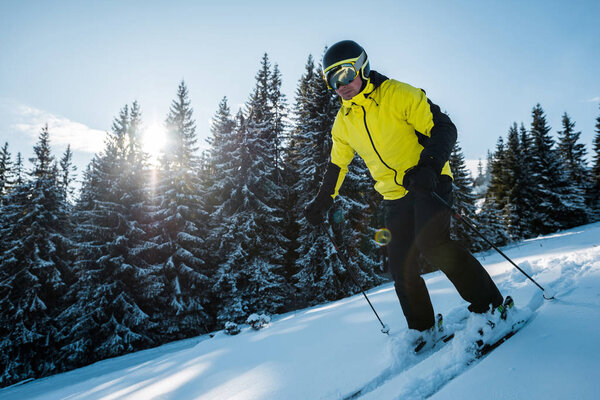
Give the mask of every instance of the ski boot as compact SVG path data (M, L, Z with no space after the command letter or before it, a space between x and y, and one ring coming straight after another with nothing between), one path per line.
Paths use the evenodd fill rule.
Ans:
M495 308L492 308L488 315L487 321L487 325L493 330L497 325L507 320L508 311L514 307L514 301L511 296L506 296L504 303ZM476 345L480 348L484 346L484 341L481 339L476 341ZM482 327L479 331L479 335L483 337L484 335L484 330Z
M443 326L443 318L442 314L437 314L435 320L434 326L422 332L414 342L413 347L415 353L419 353L425 350L430 349L434 347L438 339L441 335L444 329Z
M492 308L491 313L493 316L497 312L499 316L501 321L506 321L507 317L508 311L514 307L514 302L511 296L506 296L505 300L504 300L503 304L502 304L495 308ZM491 327L494 328L496 324L490 319L488 321Z

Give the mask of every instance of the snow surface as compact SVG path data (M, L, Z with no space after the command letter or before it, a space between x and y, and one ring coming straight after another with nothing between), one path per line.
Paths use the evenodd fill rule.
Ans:
M533 399L598 399L600 373L600 222L557 234L530 240L505 248L505 252L542 285L556 291L556 300L547 301L542 298L542 292L496 253L477 254L505 294L511 294L517 303L511 318L528 317L528 323L514 336L483 359L466 364L472 359L467 349L474 337L473 327L479 317L468 315L466 305L443 274L437 272L426 276L435 310L444 314L446 327L457 326L467 315L466 329L459 331L454 339L436 352L419 356L412 354L405 341L409 334L391 283L369 291L368 295L382 318L391 328L389 337L380 332L380 326L362 295L275 317L268 326L258 332L246 326L238 336L228 336L219 331L214 338L203 336L104 361L73 371L0 390L0 399L145 399L303 399L342 399L367 385L369 389L361 399Z

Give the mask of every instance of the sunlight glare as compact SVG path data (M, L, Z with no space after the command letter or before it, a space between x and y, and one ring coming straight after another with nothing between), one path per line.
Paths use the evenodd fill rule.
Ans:
M145 152L149 154L151 163L156 164L161 152L165 146L167 137L166 131L165 127L161 123L157 121L152 121L145 130L142 137L143 149Z

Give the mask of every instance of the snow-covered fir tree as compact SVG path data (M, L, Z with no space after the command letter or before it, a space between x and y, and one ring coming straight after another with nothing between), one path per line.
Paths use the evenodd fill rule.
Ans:
M477 168L477 174L473 182L473 190L477 199L485 197L485 192L489 183L486 176L485 171L482 160L479 158Z
M154 251L153 262L160 266L164 291L161 295L159 309L155 311L160 323L161 334L173 340L205 333L213 324L205 308L209 300L209 284L207 254L205 242L207 217L202 198L204 191L200 181L199 160L196 154L197 146L196 128L187 88L183 80L179 85L176 97L173 101L165 123L168 143L161 158L158 184L151 191L155 193L154 201L157 209L154 213L154 241L158 246Z
M106 358L145 348L155 343L152 333L156 330L157 324L151 317L157 300L164 291L158 277L160 271L145 261L144 257L152 244L147 242L144 222L145 186L145 162L146 156L142 154L139 139L141 116L138 104L134 102L132 107L125 106L114 121L103 152L95 156L85 174L81 195L76 208L76 224L75 237L78 243L76 267L77 281L70 289L69 298L73 304L60 315L63 345L60 361L65 368L71 368Z
M19 151L17 155L14 165L13 171L13 184L16 185L20 185L24 183L25 179L25 174L22 155Z
M8 149L8 142L5 142L4 146L0 150L0 205L1 207L3 197L5 196L13 183L12 180L12 173L13 175L11 155Z
M243 159L247 157L244 145L243 128L246 122L241 109L234 121L225 96L221 101L212 122L211 131L212 135L209 139L210 152L211 183L207 191L207 209L209 213L209 233L207 244L217 266L213 280L213 300L212 314L216 315L220 325L230 321L241 321L248 315L238 287L241 271L238 267L238 257L248 257L241 242L237 241L239 227L243 225L243 215L237 214L244 202L243 191L245 180L243 169Z
M504 165L505 173L503 176L505 180L504 184L507 189L506 200L502 210L502 215L506 228L511 240L515 241L521 238L528 237L530 233L529 225L531 220L531 208L532 202L529 193L529 188L530 182L529 171L525 164L531 158L524 153L529 150L527 132L522 130L521 136L524 140L525 145L524 147L519 137L519 132L517 124L513 123L509 130L504 156Z
M69 215L65 200L61 193L50 147L48 125L42 129L34 149L33 166L29 179L16 185L8 195L2 209L1 235L4 247L0 256L0 335L0 363L1 369L0 384L7 384L28 378L44 376L56 371L55 360L59 351L57 340L58 325L55 317L65 306L63 297L67 288L73 281L70 251L71 244L66 235L66 228Z
M566 176L556 149L554 140L550 135L551 128L547 125L545 114L541 106L537 104L532 111L532 118L531 131L532 143L531 152L532 156L531 173L532 180L531 196L537 200L533 205L533 219L531 223L532 234L546 234L558 230L580 225L587 220L587 215L584 196L574 185L570 184Z
M490 184L485 194L485 198L482 206L477 218L482 229L482 233L495 245L503 245L508 242L509 236L502 218L502 210L506 204L507 193L507 189L504 182L505 172L504 168L505 156L505 148L503 139L499 137L494 154L488 153L488 161L487 168L490 174Z
M219 253L220 257L215 279L214 292L222 308L217 319L222 323L228 320L240 321L253 312L280 312L288 302L283 262L287 240L283 234L282 184L278 168L277 131L277 113L273 108L283 100L275 101L273 75L267 53L262 58L261 66L256 76L256 86L246 106L245 118L238 118L237 134L241 141L233 172L234 186L222 205L213 223L218 229L212 233L220 240Z
M493 197L500 210L506 205L507 201L509 188L508 185L508 171L506 167L506 148L503 137L499 137L497 141L496 148L493 157L490 161L490 171L491 175L490 184L486 194L486 198Z
M474 222L477 218L476 198L473 189L473 179L466 165L464 156L458 140L453 148L449 161L453 176L454 204L455 209ZM486 246L477 235L473 234L471 230L462 223L453 219L451 223L451 235L453 239L460 241L465 248L470 248L474 250L479 250L486 247Z
M587 152L584 144L580 142L581 131L575 131L575 122L571 120L568 114L565 112L562 117L562 130L558 131L558 154L562 163L561 163L569 181L582 190L588 189L590 179L589 174L589 170L586 164L586 156Z
M275 64L268 82L268 96L272 115L271 128L273 132L272 135L274 143L275 171L275 181L281 185L282 179L281 175L284 167L282 163L282 145L285 138L287 111L287 101L285 95L281 92L282 78L281 73L277 64Z
M288 206L284 218L285 233L290 240L285 257L286 278L291 282L296 271L296 263L299 256L298 249L301 243L300 229L303 217L302 211L305 205L301 203L300 198L307 195L302 189L301 174L301 164L303 144L307 139L303 133L302 128L310 126L310 112L307 99L312 79L316 72L313 57L309 55L305 68L305 72L300 79L296 91L295 101L292 107L292 127L285 138L284 158L286 167L283 172L285 193L284 200ZM295 289L290 291L294 297L293 308L298 308L305 302L299 298ZM305 99L301 103L300 99Z
M600 219L600 115L596 118L595 135L593 141L593 149L594 153L593 158L593 162L591 172L591 178L592 182L588 197L589 197L592 204L592 209L595 213L595 218L596 220Z
M60 169L58 178L58 182L59 186L63 192L63 195L69 203L73 202L74 198L74 191L72 187L72 183L77 179L75 173L77 169L72 160L73 154L71 150L70 145L68 145L59 162Z
M575 124L565 111L562 117L562 130L558 131L558 151L559 157L563 166L567 181L571 189L567 189L584 197L585 201L587 215L584 223L593 219L593 205L594 201L590 195L590 190L592 183L591 173L586 160L587 151L584 144L580 142L581 131L575 131Z

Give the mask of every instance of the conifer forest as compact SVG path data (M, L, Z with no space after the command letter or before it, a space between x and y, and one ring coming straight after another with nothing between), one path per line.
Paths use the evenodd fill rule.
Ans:
M303 219L303 209L318 191L330 154L330 130L340 104L334 92L328 90L320 74L321 68L310 55L291 101L281 92L282 74L265 53L255 76L255 84L244 107L232 111L226 97L217 101L207 150L201 151L192 106L193 95L182 80L163 119L169 141L156 163L142 150L143 106L135 102L123 106L115 116L102 151L96 154L84 171L75 171L70 147L61 155L52 154L49 127L42 128L30 155L11 154L10 142L0 147L0 387L77 368L104 359L244 324L252 314L279 314L346 297L360 291L338 259L326 234ZM455 208L469 217L492 242L499 246L600 220L600 108L591 150L582 143L574 121L564 112L561 127L550 127L541 104L532 106L530 121L512 123L473 177L467 168L460 144L456 143L450 162L454 174ZM365 291L387 280L385 249L374 240L376 231L384 226L380 195L374 191L372 178L361 159L356 156L328 218L331 231ZM452 236L474 251L487 250L487 244L460 224L453 224ZM436 267L422 264L423 272Z

